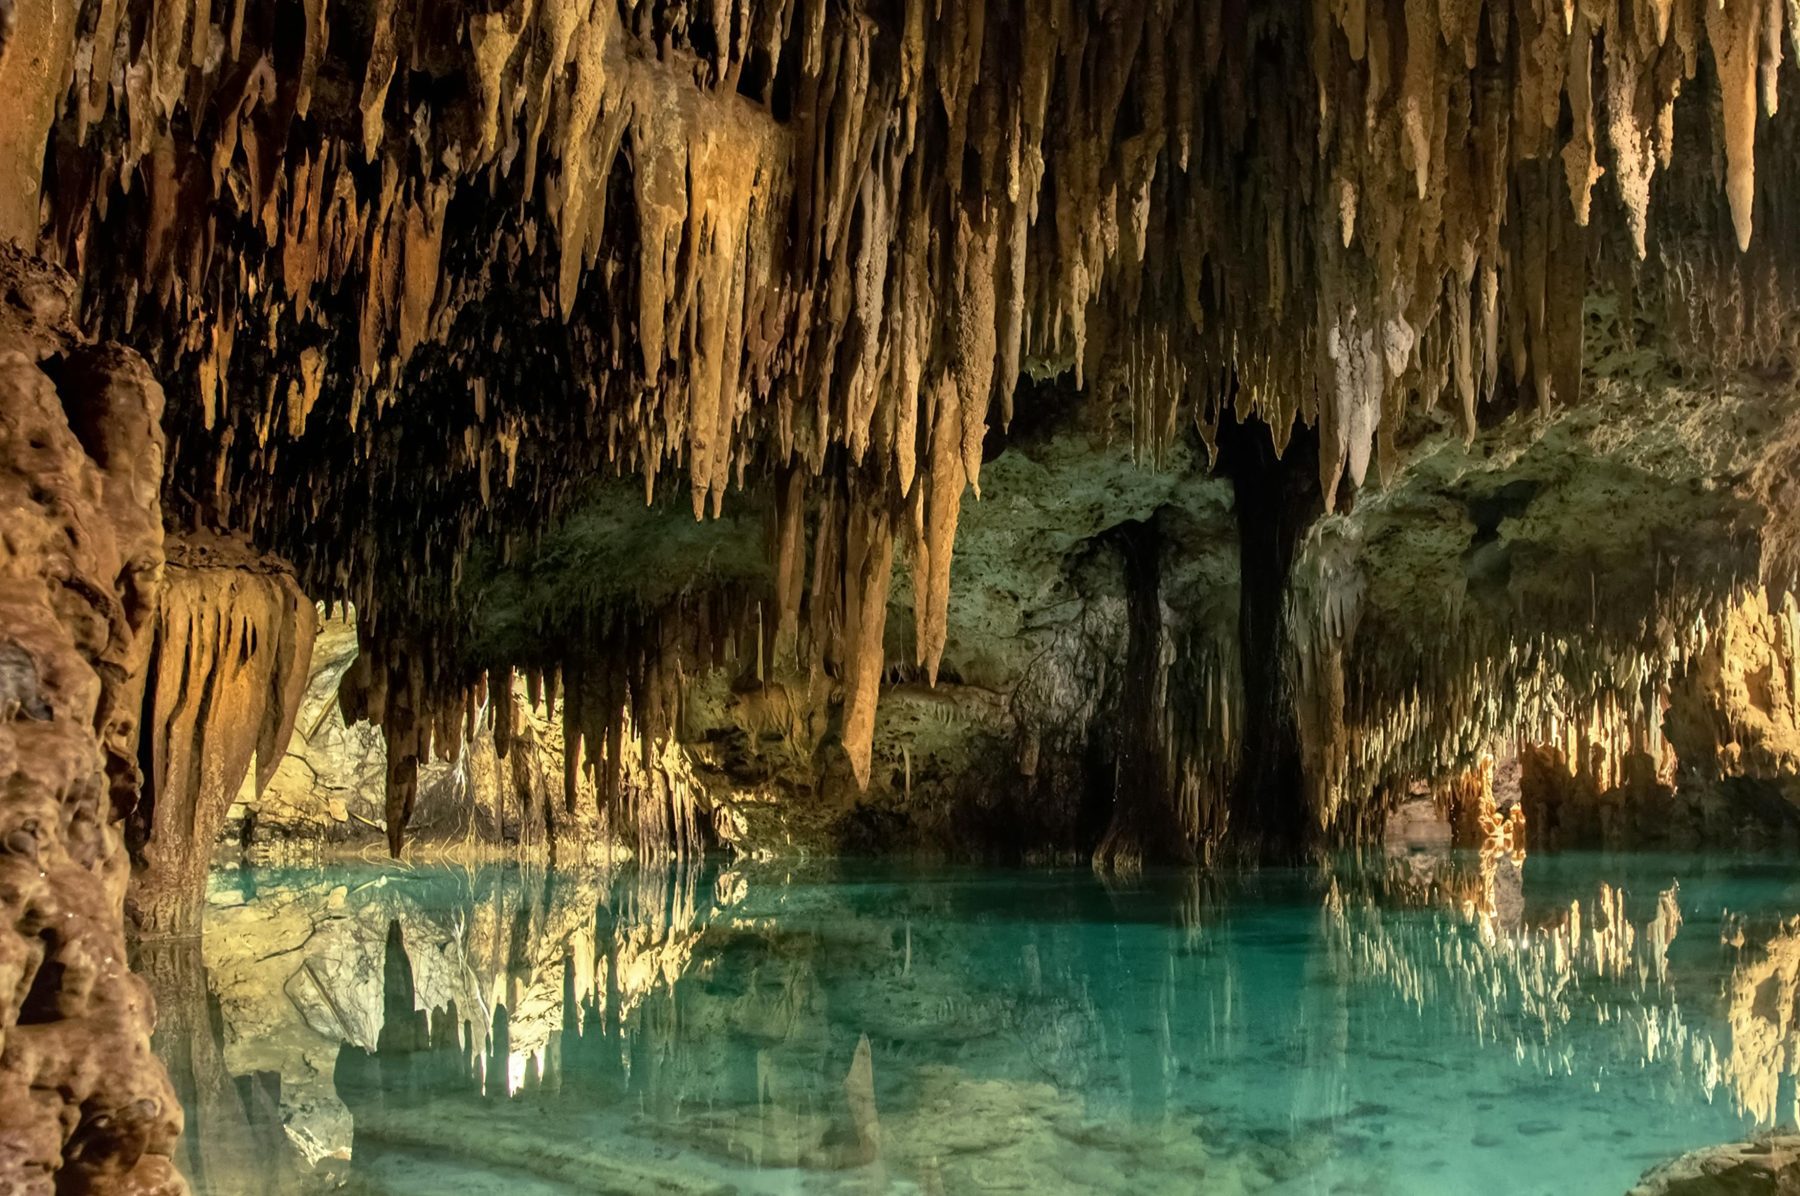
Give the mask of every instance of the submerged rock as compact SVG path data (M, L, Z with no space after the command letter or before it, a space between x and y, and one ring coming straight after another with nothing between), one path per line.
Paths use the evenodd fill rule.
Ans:
M1800 1193L1800 1136L1789 1134L1768 1136L1752 1140L1694 1151L1649 1170L1628 1196L1793 1196Z

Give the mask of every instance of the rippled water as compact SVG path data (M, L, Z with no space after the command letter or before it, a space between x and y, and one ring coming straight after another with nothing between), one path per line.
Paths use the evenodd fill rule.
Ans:
M1558 857L1513 862L1442 857L1197 879L1176 874L1107 885L1084 871L911 870L844 864L795 873L769 867L597 875L536 870L356 867L215 874L203 948L163 947L142 959L164 1014L157 1041L189 1109L181 1161L202 1196L285 1190L417 1193L796 1192L1622 1193L1652 1163L1794 1118L1795 996L1800 984L1800 875L1791 864L1684 856Z

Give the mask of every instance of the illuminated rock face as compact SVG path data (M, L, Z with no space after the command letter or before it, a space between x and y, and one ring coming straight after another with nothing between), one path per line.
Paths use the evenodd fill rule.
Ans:
M150 1055L151 1002L143 981L128 970L122 910L131 865L119 824L136 802L135 734L139 700L163 577L161 391L140 357L115 345L85 345L67 321L69 280L0 245L0 505L7 513L0 551L0 651L4 660L0 717L0 1005L0 1187L21 1192L184 1192L168 1157L181 1127L181 1111L161 1065Z
M126 836L135 860L128 912L140 937L196 934L206 871L227 810L249 772L259 786L270 779L292 732L300 697L309 677L316 615L282 561L260 558L228 540L172 541L157 620L152 682L146 695L141 755L151 763L138 808Z

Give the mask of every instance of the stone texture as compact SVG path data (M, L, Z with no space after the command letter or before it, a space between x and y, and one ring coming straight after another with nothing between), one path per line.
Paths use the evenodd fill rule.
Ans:
M0 239L32 245L40 225L39 198L46 144L67 80L77 40L76 24L82 6L75 0L13 0L0 15L0 93L9 97L9 118L0 129Z
M1628 1196L1789 1196L1800 1191L1800 1142L1791 1135L1778 1135L1747 1142L1695 1151L1649 1170Z
M0 508L6 511L5 537L0 537L0 632L7 644L4 709L0 709L0 1077L0 1187L21 1193L179 1193L186 1190L169 1159L183 1116L163 1067L150 1053L153 1003L143 981L129 972L121 915L130 865L120 826L135 797L137 692L155 616L164 560L159 502L163 394L141 359L125 349L82 344L66 321L69 279L0 243Z

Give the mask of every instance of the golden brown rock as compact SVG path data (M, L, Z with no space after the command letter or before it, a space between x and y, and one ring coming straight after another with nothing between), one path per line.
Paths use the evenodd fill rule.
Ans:
M0 505L9 513L0 558L0 633L7 649L6 700L0 713L0 973L0 1185L18 1192L179 1193L186 1189L168 1161L182 1117L163 1068L150 1054L151 1002L143 982L128 971L121 911L130 866L118 823L135 800L134 703L161 578L162 530L159 512L162 393L139 358L115 347L83 346L66 322L68 279L0 243Z
M144 728L152 771L129 827L135 873L127 908L140 938L196 934L206 873L226 812L254 764L256 787L266 784L283 757L309 673L316 621L313 605L300 593L286 565L225 538L194 536L169 542L168 563L157 616L153 683L145 707L150 718Z

